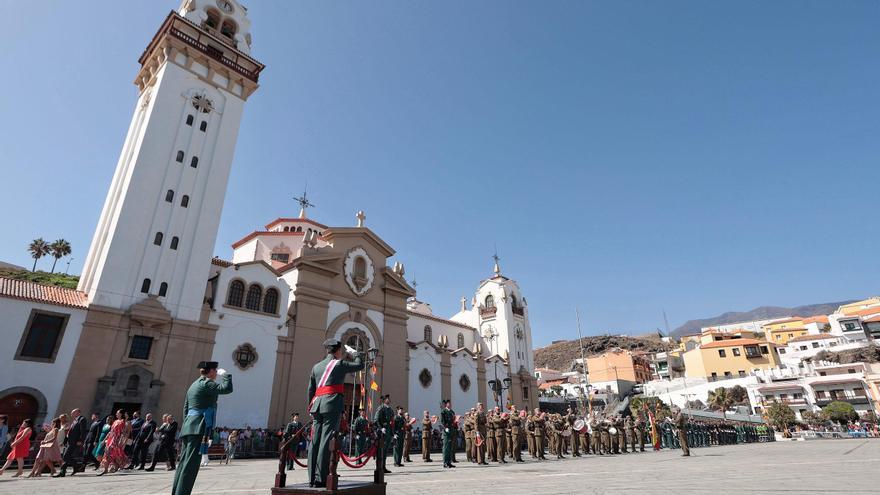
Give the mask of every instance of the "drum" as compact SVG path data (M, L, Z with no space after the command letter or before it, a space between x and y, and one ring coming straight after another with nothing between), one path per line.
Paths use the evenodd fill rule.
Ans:
M609 433L612 435L616 435L618 431L616 428L616 427L613 426L609 428Z
M579 433L584 433L586 430L587 426L586 422L582 419L578 419L574 422L573 427L573 429Z

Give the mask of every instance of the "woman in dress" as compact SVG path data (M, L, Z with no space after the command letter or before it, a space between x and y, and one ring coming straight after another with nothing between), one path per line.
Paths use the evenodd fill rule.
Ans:
M31 437L33 433L32 427L33 421L30 419L25 419L20 426L14 440L10 445L11 451L8 455L6 463L0 470L0 477L4 473L5 469L9 467L14 459L17 463L18 467L17 473L12 477L18 477L23 474L24 460L29 456Z
M48 431L40 444L39 450L35 460L33 468L28 477L40 477L45 466L49 466L51 474L55 475L55 463L60 464L61 460L60 449L58 445L58 437L61 426L61 422L60 418L56 418L52 422Z
M116 419L113 423L105 440L105 450L103 459L101 463L103 470L98 476L106 474L111 468L114 472L126 466L128 461L125 451L126 443L128 439L126 432L128 423L125 418L123 410L116 411Z
M99 462L99 464L93 469L96 470L100 467L100 463L103 459L106 448L105 444L105 440L111 429L113 421L113 416L109 414L106 418L95 447L93 451L93 455Z

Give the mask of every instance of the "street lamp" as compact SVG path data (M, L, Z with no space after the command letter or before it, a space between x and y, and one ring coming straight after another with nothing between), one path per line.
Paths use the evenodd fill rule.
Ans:
M375 361L378 355L379 351L376 347L372 347L368 349L367 354L367 363L368 365L372 365Z
M512 381L508 376L502 380L494 379L489 381L488 383L493 392L495 396L496 401L496 405L500 407L503 400L503 394L504 390L508 390L510 388Z

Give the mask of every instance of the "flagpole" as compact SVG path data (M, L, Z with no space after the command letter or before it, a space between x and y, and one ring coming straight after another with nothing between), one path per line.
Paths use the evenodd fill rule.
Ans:
M590 397L586 394L587 390L587 384L586 371L587 373L585 356L579 314L579 310L576 306L576 318L578 334L579 338L578 343L582 360L581 384L582 384L584 394L589 404L590 415L592 412L592 402ZM581 412L583 415L583 404L581 404Z

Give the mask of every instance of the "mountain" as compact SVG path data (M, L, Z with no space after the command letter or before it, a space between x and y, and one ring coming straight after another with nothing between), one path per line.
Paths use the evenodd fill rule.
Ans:
M727 312L715 317L702 319L690 320L670 332L673 337L679 337L683 335L690 335L699 333L701 328L705 327L723 325L734 323L791 316L799 316L806 317L831 314L840 306L856 301L854 300L806 305L789 308L772 306L763 306L744 312Z
M598 336L584 337L581 341L584 348L584 354L588 357L601 353L608 349L617 347L629 350L639 350L649 352L655 352L667 350L670 346L661 342L657 337L638 337L602 335ZM548 368L560 371L569 371L574 360L582 357L577 340L557 341L549 345L535 350L534 354L535 368Z

